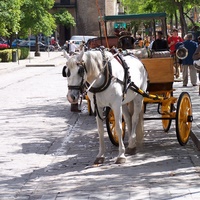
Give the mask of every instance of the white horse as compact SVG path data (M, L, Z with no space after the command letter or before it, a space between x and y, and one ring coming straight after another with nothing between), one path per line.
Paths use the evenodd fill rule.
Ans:
M67 59L66 67L64 72L68 80L68 91L67 98L70 103L78 103L80 92L86 82L92 86L87 93L91 101L92 109L97 112L96 118L99 136L99 152L94 163L95 164L101 164L104 162L105 152L104 136L103 119L102 121L104 107L109 107L113 110L115 119L115 129L117 133L119 141L119 153L115 163L120 164L126 161L125 153L129 154L133 154L136 148L136 144L141 144L143 140L143 96L134 91L127 85L134 82L137 87L146 92L147 84L147 72L140 60L130 55L124 56L123 58L129 69L128 71L129 83L126 84L125 71L120 60L116 59L114 55L108 51L92 50L87 52L81 51L79 55L75 55L70 57L66 54L64 55ZM125 148L122 137L122 110L126 123L129 137L128 146L125 152ZM112 70L106 73L103 72L105 68L109 68L109 65ZM133 107L134 112L130 111L129 107Z

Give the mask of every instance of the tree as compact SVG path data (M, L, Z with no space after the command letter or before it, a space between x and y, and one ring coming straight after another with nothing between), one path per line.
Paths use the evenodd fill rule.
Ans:
M19 31L20 27L20 20L21 12L20 8L22 3L22 0L0 0L0 25L1 23L0 34L1 36L5 36L9 37L10 36L14 33Z
M57 25L59 24L64 26L68 28L71 26L75 26L76 24L72 15L65 9L60 9L59 11L53 14L54 17Z
M57 27L57 29L59 25L62 26L67 27L65 28L70 28L71 26L75 26L76 24L73 16L65 9L59 9L58 11L53 14L53 16L56 22ZM55 35L56 37L58 36L56 35Z
M49 11L53 6L54 4L54 0L33 0L35 1L29 0L25 0L22 6L21 5L22 14L20 23L21 25L21 35L26 36L27 36L31 33L31 34L36 36L36 49L35 56L39 56L40 55L38 45L38 34L42 33L47 36L49 36L52 34L56 27L55 21L52 15Z
M196 6L200 6L200 1L198 0L159 0L161 1L155 0L139 0L141 1L133 0L121 0L121 1L125 7L127 13L137 13L156 12L165 11L168 15L168 20L171 21L171 29L174 23L177 28L178 24L179 24L182 30L182 35L184 35L188 32L188 28L186 20L189 19L194 25L194 21L190 18L188 14L191 10L191 8L193 8Z

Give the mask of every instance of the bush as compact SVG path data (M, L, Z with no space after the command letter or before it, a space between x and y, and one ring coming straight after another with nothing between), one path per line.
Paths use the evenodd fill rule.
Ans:
M12 60L13 52L17 52L16 53L19 59L26 59L28 57L29 53L29 49L27 48L20 48L18 49L10 49L0 50L0 62L11 62L13 59Z
M1 62L8 62L12 61L12 50L11 49L8 49L4 50L0 50L0 56Z
M20 60L21 54L21 49L18 49L18 52L17 51L17 49L6 49L4 50L0 50L0 62L11 62L12 61L13 51L16 52L16 55L18 53L18 56Z
M18 58L22 59L26 59L28 57L29 53L29 49L25 47L23 48L18 49L20 50L20 57Z

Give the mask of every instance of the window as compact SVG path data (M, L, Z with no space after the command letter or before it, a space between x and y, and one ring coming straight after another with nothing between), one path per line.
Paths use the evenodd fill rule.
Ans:
M61 0L60 3L62 5L70 5L70 0Z

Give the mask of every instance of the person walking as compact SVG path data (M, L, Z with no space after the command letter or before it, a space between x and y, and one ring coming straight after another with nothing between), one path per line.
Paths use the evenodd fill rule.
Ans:
M78 50L78 48L74 41L71 41L70 45L69 46L69 54L72 55Z
M69 42L66 40L65 44L63 46L64 50L68 52L66 53L69 53Z
M197 70L198 68L197 73L198 71L199 82L200 80L200 42L198 46L198 47L193 55L194 64L196 68ZM200 37L199 35L199 39L200 41Z
M168 36L168 45L170 52L170 53L174 60L175 75L177 79L180 75L180 67L181 63L180 62L176 56L176 44L179 43L183 42L183 40L178 34L178 28L177 30L176 28L172 30L172 34L169 38Z
M147 48L145 49L149 49L150 43L150 39L148 35L147 34L144 40L144 46Z
M192 40L192 34L188 34L186 35L186 39L183 43L184 47L188 50L188 56L184 59L182 61L182 67L183 83L183 87L187 87L188 81L188 69L189 67L190 75L190 79L191 83L193 86L197 86L197 73L195 67L193 63L193 55L195 52L198 46L198 44Z
M200 44L200 37L199 35L197 39L198 45Z

